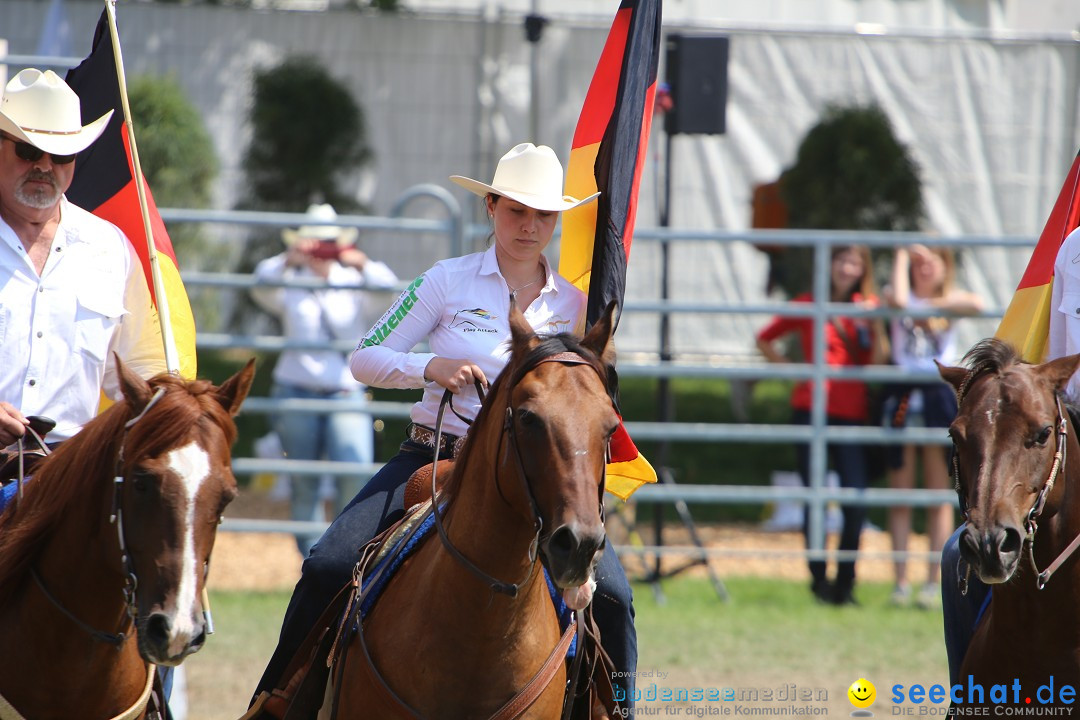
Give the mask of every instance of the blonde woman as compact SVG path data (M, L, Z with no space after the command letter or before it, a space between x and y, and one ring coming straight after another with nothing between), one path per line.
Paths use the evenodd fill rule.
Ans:
M955 288L955 255L949 248L916 245L896 250L891 282L883 291L883 298L889 307L908 310L941 310L953 314L976 314L983 309L983 301L977 294ZM958 360L953 319L947 316L927 317L920 315L892 319L890 330L893 363L911 372L936 372L935 360L950 365ZM900 384L889 387L884 405L884 425L891 427L924 427L947 428L957 413L955 393L944 381L931 384ZM937 444L891 446L888 459L888 483L891 488L910 489L915 488L917 463L921 461L924 483L928 489L947 489L950 485L946 447ZM938 554L954 527L953 507L950 503L928 509L927 529L931 551ZM907 552L912 526L913 509L907 505L889 508L888 525L894 551ZM940 602L940 562L934 561L930 564L926 582L915 600L920 607L935 608ZM906 558L894 562L895 587L891 599L892 604L907 605L913 600Z

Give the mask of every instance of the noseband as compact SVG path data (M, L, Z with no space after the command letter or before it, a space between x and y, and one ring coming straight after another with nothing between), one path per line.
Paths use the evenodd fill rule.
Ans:
M508 437L518 469L518 475L524 487L530 506L535 533L529 547L530 568L526 578L516 583L507 583L496 578L482 570L455 547L446 532L436 496L437 487L436 478L438 468L444 410L447 405L452 405L452 392L446 389L437 416L434 445L434 461L431 479L432 499L432 510L436 527L443 545L453 557L494 591L516 599L520 590L530 582L535 571L543 527L543 520L522 457L512 402L508 402L497 448L502 448L504 435ZM527 374L543 363L555 362L567 365L586 365L596 370L595 366L588 360L575 352L565 351L541 358L519 370L513 382L507 389L507 394ZM606 472L602 472L600 487L600 512L603 519L603 496ZM495 484L501 496L502 490L498 478L499 463L495 462ZM477 381L477 389L480 400L484 402L484 392ZM607 387L607 379L597 370L603 384ZM610 451L609 443L605 451L605 462Z
M1025 533L1025 544L1027 545L1032 566L1037 571L1037 589L1043 589L1053 574L1080 546L1080 534L1057 556L1045 570L1039 571L1034 556L1034 543L1038 525L1037 521L1044 509L1048 496L1053 489L1057 478L1065 465L1067 453L1067 435L1068 425L1059 394L1055 393L1055 401L1057 412L1055 439L1055 453L1050 471L1024 521ZM958 409L975 378L990 367L986 363L975 366L968 374L956 392ZM954 483L965 521L969 521L966 504L961 492L958 453L954 442L953 455L953 467ZM958 573L960 589L966 595L970 566L963 575Z

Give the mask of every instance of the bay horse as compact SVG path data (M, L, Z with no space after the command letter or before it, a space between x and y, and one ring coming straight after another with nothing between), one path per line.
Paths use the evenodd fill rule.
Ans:
M203 645L207 630L200 598L222 510L238 494L229 454L237 433L233 419L250 388L254 372L253 360L218 388L203 380L188 381L163 373L147 382L117 360L123 399L95 418L38 464L21 500L11 503L0 517L0 694L13 709L30 720L70 719L106 720L132 709L130 717L142 719L154 665L174 666Z
M401 565L366 618L337 669L337 718L491 718L549 662L558 662L547 683L532 701L498 717L560 718L566 689L566 667L555 649L562 635L541 564L560 591L588 602L593 569L606 540L602 511L607 444L620 423L607 384L612 363L612 305L581 341L569 335L536 336L516 307L510 311L511 345L509 363L494 382L439 497L445 534L428 538Z
M983 582L992 586L992 597L963 660L960 677L966 683L969 674L989 694L992 684L1009 686L1008 701L1013 703L1012 684L1019 679L1021 705L1052 679L1058 690L1063 684L1080 685L1080 559L1074 554L1080 543L1080 454L1074 418L1067 411L1061 395L1080 364L1079 354L1036 365L1025 364L1010 345L992 338L979 343L965 356L966 367L939 367L940 375L956 389L959 412L949 431L955 445L954 466L958 494L967 524L959 539L961 557Z

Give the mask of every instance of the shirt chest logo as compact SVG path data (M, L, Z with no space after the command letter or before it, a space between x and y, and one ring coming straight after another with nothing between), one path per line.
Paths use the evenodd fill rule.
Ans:
M496 328L484 326L489 322L498 319L496 315L482 308L459 309L448 324L448 329L455 330L464 333L472 333L477 332L494 334L500 332Z
M546 332L549 334L555 334L570 331L571 320L556 315L547 320L545 324Z

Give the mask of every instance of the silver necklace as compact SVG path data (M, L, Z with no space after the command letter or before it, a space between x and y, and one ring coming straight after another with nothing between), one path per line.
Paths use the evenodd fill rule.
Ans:
M544 272L542 268L537 277L531 281L515 288L510 288L510 298L516 301L516 296L517 292L533 285L540 281L540 279L544 277Z

